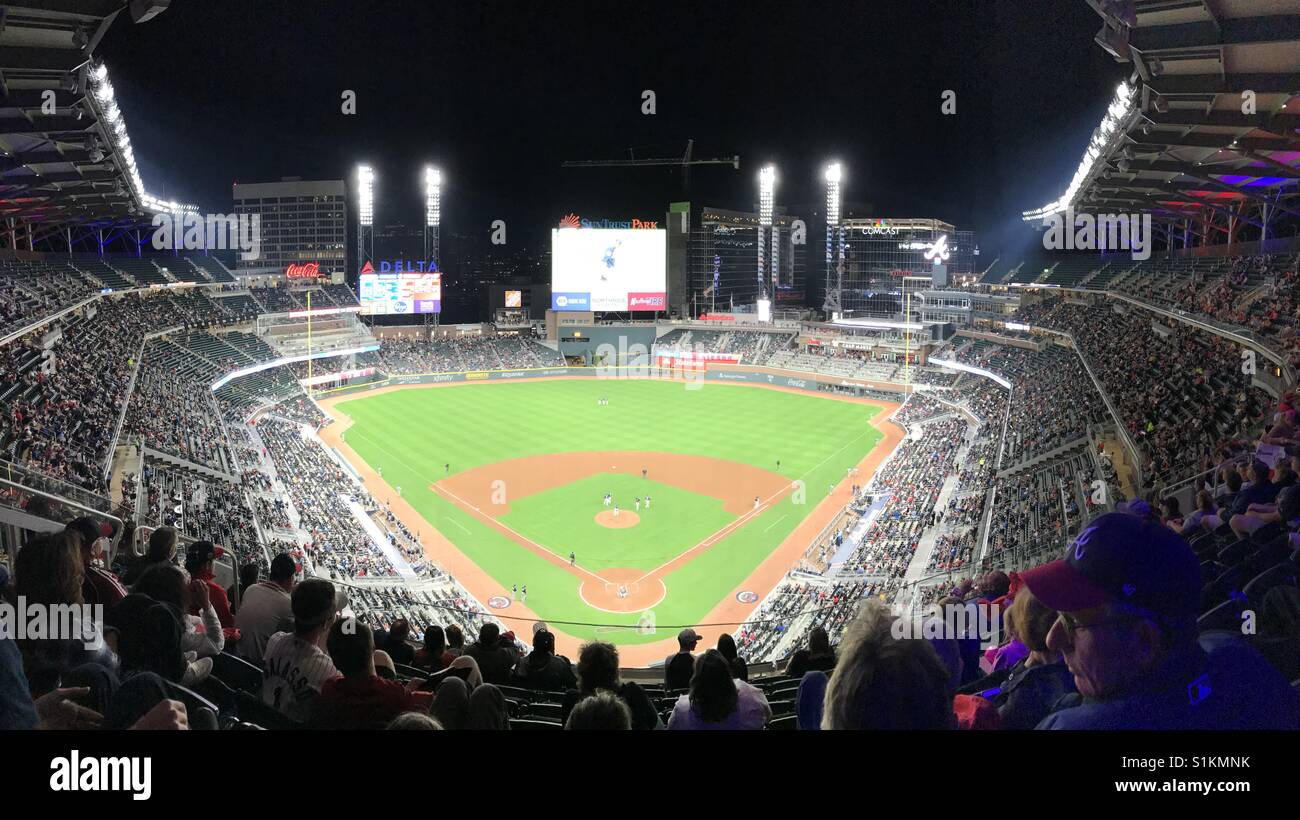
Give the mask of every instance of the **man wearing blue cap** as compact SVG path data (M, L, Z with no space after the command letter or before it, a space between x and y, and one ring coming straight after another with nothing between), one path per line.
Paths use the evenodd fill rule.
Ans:
M1021 580L1035 597L1060 613L1047 638L1048 649L1062 652L1079 694L1067 696L1036 728L1049 729L1300 729L1300 698L1276 670L1232 632L1197 634L1197 612L1202 582L1197 556L1181 537L1157 523L1128 513L1110 513L1095 520L1073 541L1064 558L1024 572Z

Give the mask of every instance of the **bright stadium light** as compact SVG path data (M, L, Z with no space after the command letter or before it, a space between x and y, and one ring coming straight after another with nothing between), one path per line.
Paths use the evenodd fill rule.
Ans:
M123 160L115 165L125 176L131 194L144 208L157 211L180 212L198 212L197 207L180 203L166 202L150 195L145 189L136 161L124 116L117 102L106 64L101 63L86 72L90 82L86 102L101 124L108 148Z
M774 166L768 165L761 170L759 175L760 187L760 225L766 227L772 224L774 205L774 193L776 177L776 170Z
M826 281L825 298L823 308L833 319L840 311L840 294L842 287L843 236L840 227L841 212L840 190L843 173L842 166L838 161L826 165L823 176L826 182L826 243L825 247ZM833 290L831 284L831 274L833 267L836 272L836 284ZM840 264L835 265L835 250L838 245Z
M824 172L824 177L827 183L827 209L826 216L828 225L838 226L840 221L840 185L842 178L842 165L837 162L827 166Z
M426 166L424 170L424 178L426 197L425 209L426 213L426 226L435 227L440 226L441 212L441 189L442 179L440 170L431 166Z
M1135 89L1123 80L1118 85L1114 96L1099 126L1094 131L1071 181L1064 194L1056 200L1036 209L1022 212L1022 221L1035 222L1065 211L1075 203L1085 184L1105 167L1105 158L1126 130L1123 126L1134 109Z
M374 192L373 187L374 173L371 167L367 165L360 165L357 169L357 178L359 202L358 216L360 226L369 227L373 225L374 209Z

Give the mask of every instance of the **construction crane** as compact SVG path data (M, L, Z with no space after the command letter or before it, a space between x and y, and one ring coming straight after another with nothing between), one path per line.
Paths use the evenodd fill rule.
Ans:
M565 168L578 167L624 167L647 166L681 166L684 192L689 192L690 182L690 168L694 165L731 165L735 170L739 170L739 155L734 155L730 158L704 159L693 159L693 139L689 139L683 155L679 157L668 157L636 159L634 149L629 148L629 159L564 161L561 166Z

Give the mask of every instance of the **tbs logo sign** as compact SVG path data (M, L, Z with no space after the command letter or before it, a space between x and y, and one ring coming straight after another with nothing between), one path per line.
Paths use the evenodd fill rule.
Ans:
M628 300L629 309L662 310L665 308L665 295L661 293L629 293Z

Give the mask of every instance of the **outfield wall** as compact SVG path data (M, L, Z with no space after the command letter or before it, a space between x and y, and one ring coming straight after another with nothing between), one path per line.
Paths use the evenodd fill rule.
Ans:
M678 381L699 381L698 375L680 373L676 371L646 366L633 366L620 368L576 367L556 367L417 374L391 376L366 383L319 391L312 394L317 397L335 397L386 387L413 385L447 384L544 378L600 378L608 380L627 379L631 380L650 379ZM763 367L710 363L704 375L704 381L748 383L792 388L814 392L827 392L833 388L868 390L901 394L912 392L912 385L884 382L875 382L804 372Z

